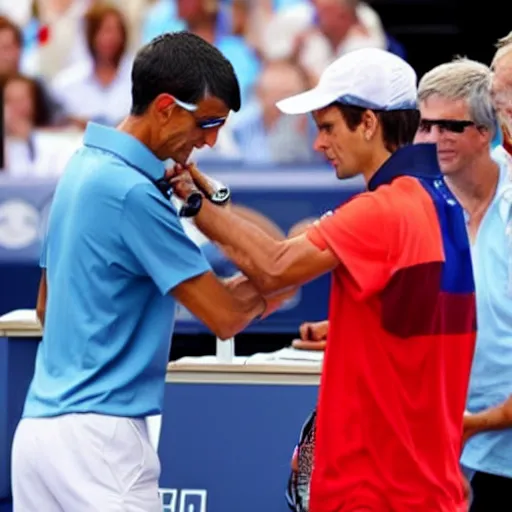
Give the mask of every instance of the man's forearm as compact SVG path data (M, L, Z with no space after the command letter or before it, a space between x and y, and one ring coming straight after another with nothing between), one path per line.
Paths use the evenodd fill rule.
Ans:
M244 274L264 293L276 290L276 284L272 277L278 272L278 264L284 249L284 244L274 239L257 226L231 212L227 209L212 205L209 201L204 201L201 210L195 218L195 222L200 231L211 240L223 246L223 250Z
M512 428L512 416L507 414L502 404L476 413L470 413L465 415L464 420L464 430L472 435L485 431Z

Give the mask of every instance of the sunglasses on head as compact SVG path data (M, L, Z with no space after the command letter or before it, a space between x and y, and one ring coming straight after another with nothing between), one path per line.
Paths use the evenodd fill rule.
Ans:
M463 120L435 119L421 119L419 125L419 131L429 133L434 126L438 127L440 132L446 132L446 131L459 134L464 132L466 128L471 126L475 126L474 121Z
M225 122L227 118L226 116L222 117L216 117L205 119L196 119L196 124L199 128L203 129L207 129L216 128L222 126ZM194 104L181 101L174 97L174 101L177 105L191 113L195 112L198 108L198 106Z

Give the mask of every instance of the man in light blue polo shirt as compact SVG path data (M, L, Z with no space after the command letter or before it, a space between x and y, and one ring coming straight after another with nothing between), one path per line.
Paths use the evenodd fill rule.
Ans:
M512 321L512 159L501 146L491 154L491 144L497 125L491 97L491 70L483 64L465 59L461 59L437 67L425 74L419 84L419 94L421 118L417 141L436 142L439 162L448 184L464 208L467 216L467 226L471 241L476 291L478 325L476 349L472 369L464 428L464 447L461 462L471 476L472 498L470 512L510 512L510 492L512 485L512 399Z
M45 332L37 354L35 372L14 441L12 471L14 509L18 512L47 511L154 512L162 510L158 494L159 460L148 439L145 417L161 413L166 369L177 299L223 340L233 335L266 309L266 302L245 278L225 285L216 278L199 248L185 235L177 212L163 189L156 186L165 175L164 159L185 163L194 147L212 146L230 111L240 109L240 91L232 66L214 47L188 32L163 35L139 50L132 70L132 112L116 130L90 123L84 135L84 146L74 154L56 189L49 220L48 232L41 260L42 277L37 307ZM184 212L194 215L193 204Z

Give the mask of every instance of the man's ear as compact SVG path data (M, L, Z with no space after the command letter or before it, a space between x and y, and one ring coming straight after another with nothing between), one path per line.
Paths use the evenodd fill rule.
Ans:
M377 116L374 112L370 110L366 110L363 114L362 120L362 124L364 136L367 141L371 140L374 136L377 131L379 121Z
M170 117L176 105L174 98L168 94L159 94L153 102L153 108L154 112L157 116L166 120Z

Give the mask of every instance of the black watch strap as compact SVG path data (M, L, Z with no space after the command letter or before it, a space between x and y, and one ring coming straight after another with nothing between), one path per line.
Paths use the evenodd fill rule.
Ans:
M194 192L188 196L188 197L181 208L179 213L180 217L193 217L198 214L202 206L203 199L203 195L199 192Z

